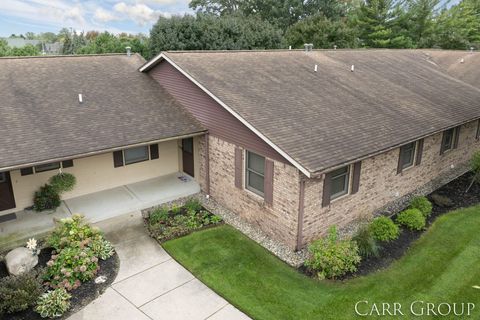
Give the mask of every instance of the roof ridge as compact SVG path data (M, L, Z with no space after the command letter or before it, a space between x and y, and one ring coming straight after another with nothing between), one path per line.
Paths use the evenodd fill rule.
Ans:
M461 52L470 53L470 50L451 50L432 48L421 49L421 48L414 49L402 48L396 49L398 48L339 48L335 49L331 48L326 49L321 48L317 49L312 49L313 52L326 52L345 51L350 52L357 51L355 52L390 51L403 51L422 52L427 51L450 52ZM280 48L282 49L254 49L214 50L171 50L161 51L164 53L239 53L244 52L249 53L253 53L260 52L258 53L279 52L302 52L306 50L302 48L296 49ZM476 53L479 51L475 51L472 53Z
M79 57L81 58L86 57L103 56L107 57L108 56L126 56L126 53L105 53L103 54L82 54L60 55L49 55L27 56L10 56L0 57L0 60L6 60L10 59L14 60L25 59L36 59L61 58L68 58ZM134 55L138 55L138 53L134 53Z

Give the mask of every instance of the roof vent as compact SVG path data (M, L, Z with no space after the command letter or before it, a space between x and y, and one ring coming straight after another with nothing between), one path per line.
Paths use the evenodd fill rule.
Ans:
M470 53L474 53L473 52L475 48L474 47L470 47Z
M306 43L304 44L305 50L305 52L309 52L313 50L313 44L311 43Z
M334 45L333 48L335 51L337 49L337 45Z
M314 72L317 72L318 70L318 66L316 63L314 66Z
M128 46L124 49L126 49L126 53L129 58L131 55L131 48L132 47Z
M288 50L292 50L292 46L290 45Z
M78 97L79 103L83 103L83 97L81 93L77 95L79 96Z
M460 63L464 64L463 63L465 62L464 58L461 58Z
M355 67L353 64L351 67L351 72L354 72L355 68Z

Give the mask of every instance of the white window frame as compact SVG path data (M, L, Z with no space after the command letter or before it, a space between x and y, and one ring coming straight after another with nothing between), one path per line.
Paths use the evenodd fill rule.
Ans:
M246 150L245 151L245 164L244 162L245 168L244 172L245 174L245 190L249 191L260 197L264 198L265 194L264 191L262 192L253 187L249 185L249 172L251 172L263 178L263 181L265 181L265 173L262 174L252 169L249 169L248 166L249 153L255 154L255 155L264 159L264 166L265 164L266 159L264 156L260 155L257 153Z
M415 162L417 154L418 145L417 141L415 141L404 145L400 147L400 157L399 162L400 160L402 168L401 166L402 171L411 168L415 165ZM411 163L410 163L405 166L404 165L402 159L403 159L403 155L402 151L406 146L410 145L413 144L413 148Z
M335 194L331 193L333 183L333 179L340 176L340 175L332 176L330 178L330 201L338 200L339 199L345 196L350 194L350 190L351 190L350 186L352 181L352 177L351 176L352 172L351 165L349 165L333 170L336 171L342 169L346 167L347 168L347 172L341 175L346 175L345 176L347 180L346 183L346 187L347 188L342 191Z

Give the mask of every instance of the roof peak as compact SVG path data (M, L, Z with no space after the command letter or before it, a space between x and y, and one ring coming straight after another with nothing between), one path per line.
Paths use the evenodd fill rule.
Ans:
M126 53L106 53L104 54L83 54L61 55L50 55L28 56L12 56L0 57L0 60L7 60L12 59L10 60L32 59L42 59L63 58L74 58L95 57L102 57L119 56L123 56L127 57ZM134 53L131 55L139 55L138 53Z
M423 49L412 49L378 48L338 48L336 49L332 48L330 49L312 49L313 52L335 52L339 51L348 52L361 52L384 51L395 51L399 52L404 51L410 51L423 52L428 51L451 52L461 52L470 53L470 50L451 50L431 48ZM249 49L229 50L171 50L161 51L164 53L230 53L259 53L282 52L305 52L305 49L293 49L284 48L280 49L255 49L247 50Z

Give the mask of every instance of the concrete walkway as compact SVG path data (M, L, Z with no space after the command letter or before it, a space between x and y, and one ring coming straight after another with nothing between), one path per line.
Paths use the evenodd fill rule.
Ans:
M113 243L120 258L120 270L116 279L103 295L69 318L71 320L93 320L97 319L134 320L162 319L175 320L202 320L206 319L213 320L225 319L232 320L250 319L206 286L168 255L159 244L147 235L144 229L139 211L133 213L97 223L100 228L104 230L107 238Z

